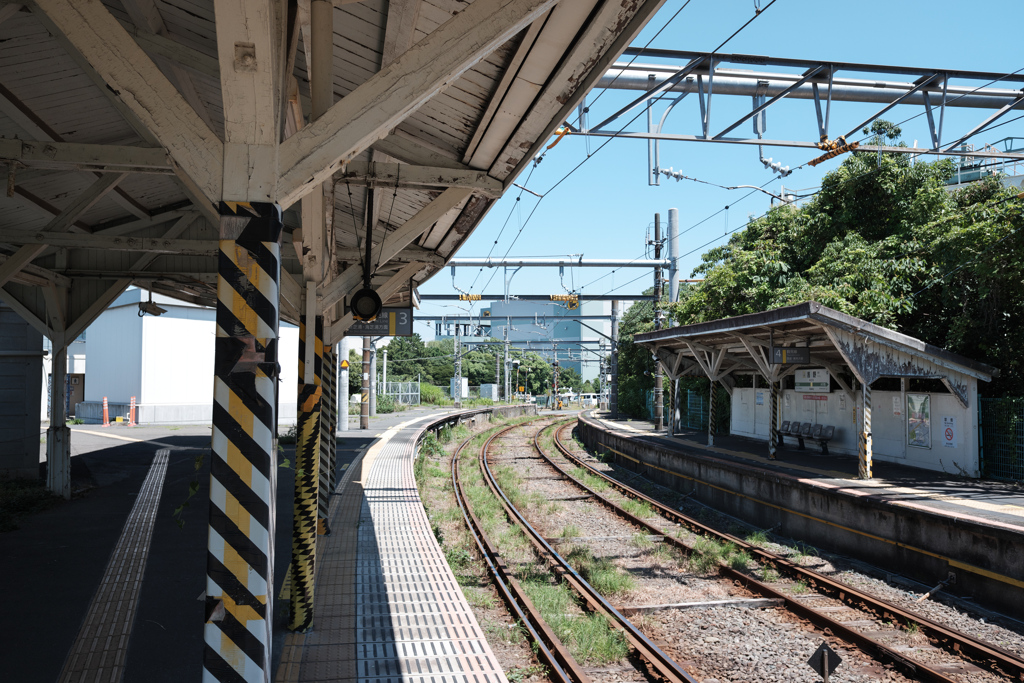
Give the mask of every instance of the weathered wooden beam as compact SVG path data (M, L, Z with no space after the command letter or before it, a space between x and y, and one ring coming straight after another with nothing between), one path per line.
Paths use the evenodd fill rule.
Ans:
M272 0L214 0L222 98L225 127L222 193L217 196L228 200L276 202L280 104L283 94L280 84L283 77L284 18L278 14L283 4Z
M500 196L503 190L501 181L489 177L485 171L473 170L456 170L440 167L427 167L404 164L365 162L356 161L348 163L345 168L334 175L336 181L343 181L355 185L365 185L377 187L421 188L426 187L457 187L469 189L483 195L496 197Z
M52 331L47 323L27 306L14 294L4 287L0 286L0 300L11 308L38 331L49 338L52 336Z
M414 41L415 29L422 0L390 0L388 5L387 24L386 22L381 68L385 67L392 63L402 54L410 48Z
M119 278L81 313L76 318L68 327L68 339L77 338L131 283L131 278ZM191 213L180 218L164 235L162 239L173 240L181 235L197 217ZM157 257L157 253L151 252L138 257L131 265L131 270L138 271L146 269Z
M175 40L172 34L168 32L159 34L123 22L122 25L126 30L146 52L172 62L189 71L216 80L220 80L220 67L218 59Z
M12 277L11 282L19 282L36 286L40 286L51 283L66 287L71 285L71 279L61 274L39 266L31 264L24 265L16 275ZM0 264L5 262L12 256L5 254L0 254ZM12 245L4 244L5 248Z
M432 226L442 216L460 204L471 195L471 191L459 188L449 188L407 221L402 227L388 234L384 247L379 256L379 264L385 264ZM324 307L331 305L343 298L363 280L363 266L353 266L343 272L332 282L317 293Z
M97 179L93 185L80 195L67 207L44 227L42 233L60 233L65 232L73 226L79 217L114 188L118 182L124 178L126 174L106 174ZM46 248L46 242L38 244L23 246L10 258L0 266L0 286L2 286Z
M0 5L0 24L1 24L23 9L23 5L19 3L12 3L14 2L4 5Z
M103 173L150 173L171 174L173 170L165 149L159 148L147 148L141 147L11 139L0 139L0 161L12 161L30 168L95 171Z
M461 75L555 4L556 0L477 0L423 39L332 107L324 116L298 132L281 145L278 196L282 206L289 206L379 139Z
M29 203L37 207L51 216L56 216L60 214L61 210L43 199L25 189L19 185L15 185L15 195L22 197ZM82 221L76 221L73 225L75 228L83 232L91 232L90 226Z
M394 256L391 260L418 261L430 266L441 267L445 265L445 259L433 251L414 244L410 244ZM351 248L338 248L336 252L337 261L352 263L361 263L365 255L362 250ZM375 243L372 249L375 255L379 249L379 244Z
M173 239L165 237L146 237L60 234L0 229L0 241L18 245L46 245L65 248L106 250L113 251L142 251L156 253L187 255L216 255L219 244L217 240L203 240Z
M467 171L473 170L456 159L452 158L398 133L392 133L386 137L373 143L370 148L394 158L402 162L422 166L430 166Z
M28 134L40 141L63 143L61 136L10 91L0 84L0 110L10 118ZM124 208L137 217L142 218L149 215L147 210L120 188L116 188L112 198Z
M221 198L224 151L223 144L147 55L100 2L76 2L72 0L36 0L36 4L54 27L84 59L102 80L108 92L130 112L130 119L141 123L147 133L167 149L175 163L208 199L215 201Z

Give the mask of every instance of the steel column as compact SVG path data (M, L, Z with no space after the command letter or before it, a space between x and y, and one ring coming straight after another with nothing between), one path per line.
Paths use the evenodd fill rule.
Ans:
M277 354L278 343L280 256L282 225L280 207L272 203L221 203L215 350L215 361L205 621L204 680L227 681L269 681L272 636L274 531L276 483L276 454L272 446L276 423L276 388L279 369Z
M770 385L770 414L769 437L769 459L775 460L778 446L778 413L779 391L778 393L779 382L773 379L769 379Z
M370 348L371 338L368 336L364 336L362 350L362 374L360 404L360 429L369 429L370 383Z
M303 633L311 628L313 619L316 539L320 526L318 517L321 447L321 419L323 403L323 317L314 315L314 328L310 330L305 319L300 321L296 455L295 453L295 484L291 572L291 595L289 629ZM314 334L312 358L307 356L306 334ZM304 383L306 368L311 364L313 368L312 383Z
M670 302L674 303L678 301L679 293L679 279L678 272L679 250L679 224L678 209L670 208L668 212L668 235L669 257L669 298Z
M655 431L661 430L664 421L663 406L663 368L660 360L655 360L653 411L653 419ZM654 329L659 331L662 327L662 322L660 309L662 304L662 268L659 266L654 269ZM656 213L654 224L654 253L656 261L660 261L661 253L661 227L660 214Z
M611 419L617 420L619 416L617 391L618 389L618 324L619 304L619 300L613 300L611 304L611 376L609 391L609 409Z

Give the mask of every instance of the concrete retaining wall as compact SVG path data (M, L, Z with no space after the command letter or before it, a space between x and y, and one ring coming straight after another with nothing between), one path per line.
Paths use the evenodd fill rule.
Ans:
M704 504L763 528L775 528L777 532L933 585L955 571L957 584L948 590L955 595L967 596L1007 614L1024 614L1024 535L1007 526L899 506L872 497L839 490L829 484L800 479L781 473L653 444L607 428L583 416L577 425L581 441L594 452L616 451L643 463L638 465L615 454L616 462L640 473L659 484L690 495Z

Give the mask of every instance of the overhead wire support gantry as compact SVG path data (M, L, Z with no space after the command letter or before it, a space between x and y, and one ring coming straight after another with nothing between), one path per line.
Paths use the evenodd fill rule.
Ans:
M859 144L860 151L943 155L1024 160L1024 154L1000 150L966 151L961 146L1012 110L1024 110L1024 68L1013 73L987 72L780 58L755 55L708 53L631 47L623 53L634 61L615 63L598 82L598 88L642 91L639 96L591 128L583 118L578 127L569 126L570 134L604 137L636 138L649 141L649 184L658 185L661 173L658 143L663 140L817 149L836 155L859 147L851 137L898 105L921 106L927 119L930 147L914 148L869 144ZM812 101L817 123L817 140L764 139L767 109L786 98ZM750 96L753 103L749 112L718 130L712 126L712 96ZM833 138L833 105L842 102L875 103L884 105L859 123ZM663 129L672 110L689 95L697 95L699 108L698 132L691 134L667 132ZM990 110L991 114L952 141L944 141L946 112L949 107ZM648 108L647 131L627 131L618 127L626 114L640 106ZM755 137L727 135L752 118ZM636 63L642 57L679 60L683 66ZM655 103L668 101L659 119L652 113ZM786 169L761 157L776 172L786 174ZM894 76L909 76L913 80L890 80ZM799 69L795 72L779 72L771 69ZM741 68L722 68L722 65L741 65Z

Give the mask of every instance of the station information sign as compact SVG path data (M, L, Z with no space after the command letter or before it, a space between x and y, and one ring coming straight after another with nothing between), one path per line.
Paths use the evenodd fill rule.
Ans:
M377 319L371 322L354 322L346 332L345 336L412 336L414 317L412 308L395 308L385 307Z
M806 364L810 362L810 349L807 347L771 347L771 364Z

